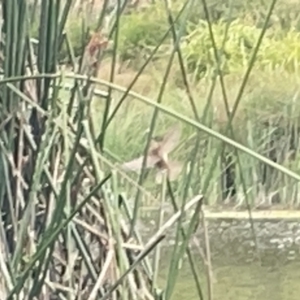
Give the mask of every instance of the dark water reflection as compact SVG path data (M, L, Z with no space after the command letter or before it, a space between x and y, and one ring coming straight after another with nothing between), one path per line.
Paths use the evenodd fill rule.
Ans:
M300 261L292 261L280 260L275 256L272 257L268 256L268 259L262 258L261 264L257 262L247 263L236 263L236 261L220 257L214 259L213 264L213 288L214 300L252 300L256 299L267 300L300 300ZM176 300L189 299L199 299L190 267L187 259L185 259L181 267L175 290L172 299ZM204 299L208 299L207 294L207 286L204 269L201 262L201 258L199 257L197 269L200 275L204 295ZM164 255L165 262L162 266L160 277L161 282L164 286L166 276L168 273L168 266L167 259L171 255Z

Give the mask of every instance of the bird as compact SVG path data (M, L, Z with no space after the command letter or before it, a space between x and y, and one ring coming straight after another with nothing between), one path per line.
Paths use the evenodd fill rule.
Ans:
M168 158L169 153L172 152L179 142L181 135L180 127L178 125L174 125L168 129L164 136L160 137L154 137L150 142L150 144L146 159L146 164L145 168L148 169L154 168L157 170L155 180L157 184L161 184L163 180L164 173L166 173L169 180L172 181L176 180L181 172L182 168L182 163L175 161L170 161ZM133 171L138 172L142 169L142 165L144 157L145 156L141 156L130 161L124 163L120 166L125 171Z

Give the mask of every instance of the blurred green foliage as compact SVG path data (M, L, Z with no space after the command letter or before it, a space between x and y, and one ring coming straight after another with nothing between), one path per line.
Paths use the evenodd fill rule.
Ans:
M224 74L242 70L248 65L249 58L258 38L268 6L268 1L237 1L227 0L225 1L208 1L208 9L213 25L214 37L218 48L221 65ZM300 7L295 6L292 0L278 3L269 25L267 35L262 44L256 63L262 68L273 69L281 67L290 72L297 71L300 57ZM159 42L169 27L166 9L163 2L121 15L118 50L120 61L130 61L132 66L138 66L148 56L150 52ZM212 44L209 34L208 25L202 5L196 2L186 24L186 33L183 39L182 50L189 72L193 74L198 79L210 74L216 67ZM67 35L74 49L75 55L79 55L82 51L83 39L83 26L87 25L74 16L68 20L66 30ZM170 51L170 37L160 49L156 55L156 59L164 58ZM172 11L174 15L178 13L182 5L182 1L175 1L172 5ZM91 31L96 28L98 20L88 20ZM69 55L65 44L60 58L64 59ZM227 26L229 26L226 42L222 50L222 45ZM37 25L33 23L32 32L33 36L37 36Z
M299 117L299 104L298 83L296 79L300 57L300 8L291 1L278 1L270 22L255 63L255 80L248 88L233 125L236 139L270 158L282 163L296 171L300 168L298 161L300 145L298 145ZM223 73L229 75L226 86L229 99L234 99L239 88L241 75L246 68L261 31L270 1L217 0L208 2L208 9ZM121 61L130 61L132 69L138 69L169 28L167 13L163 1L136 11L132 11L121 16L117 52ZM181 51L190 76L196 79L194 89L198 83L203 87L196 91L198 111L202 114L208 92L209 79L216 69L216 64L208 27L201 1L195 1L194 7L188 17L181 43ZM110 137L107 141L107 147L114 150L115 154L122 161L140 154L140 146L144 139L144 133L148 127L152 108L142 107L131 102L125 110L121 109L119 117L123 119L122 134L120 134L119 120L113 121L108 131ZM186 98L180 86L182 75L178 65L174 64L173 77L168 83L167 95L164 99L165 104L175 110L192 117ZM162 80L160 76L167 62L173 43L171 33L155 56L156 63L155 80L147 82L149 93L144 93L144 82L134 86L137 91L152 97L157 91L158 82ZM66 33L74 49L75 55L80 55L82 51L84 26L90 26L91 31L96 29L98 20L94 19L86 20L74 16L67 20ZM211 127L220 132L226 127L227 118L221 94L217 92L212 105ZM249 191L256 185L257 179L263 176L263 164L257 161L248 163L249 159L245 154L243 161ZM211 149L218 147L217 142L204 138L201 157L205 158L197 168L204 174L209 169ZM188 127L183 129L186 140L184 144L175 154L178 158L184 160L195 143L195 137L189 138L193 131ZM269 186L275 191L281 188L279 171L268 177ZM182 7L183 1L172 1L172 12L175 16ZM98 103L95 113L96 124L100 124L99 116L104 108ZM191 186L194 192L200 189L202 184L196 175L195 181ZM164 115L158 122L162 132L168 128ZM215 185L216 191L211 193L212 200L217 198L222 187ZM287 158L292 150L296 159L291 167ZM60 54L62 59L66 59L68 52L65 44ZM215 175L216 183L224 170L222 165ZM234 156L233 149L226 147L226 154ZM37 32L37 27L33 23L32 32L34 36ZM126 82L126 73L122 73L123 82ZM240 186L238 175L234 182ZM227 39L224 38L228 26ZM123 144L128 145L124 150ZM118 138L114 133L118 131ZM277 151L270 150L275 147Z

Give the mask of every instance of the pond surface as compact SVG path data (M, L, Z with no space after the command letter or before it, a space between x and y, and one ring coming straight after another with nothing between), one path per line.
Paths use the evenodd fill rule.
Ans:
M213 274L213 298L209 299L207 291L206 269L203 265L199 249L192 241L190 242L197 271L200 277L202 292L205 300L300 300L300 219L294 220L279 219L269 220L255 220L253 224L258 248L257 252L249 220L225 220L219 219L207 221L207 230L209 235ZM189 263L186 257L181 265L174 292L171 299L175 300L190 299L200 299ZM166 239L162 242L163 246L160 265L159 287L164 290L169 269L169 265L175 240L175 225L166 232ZM144 236L149 238L154 234L156 225L151 220L157 217L150 215L144 230ZM203 230L200 225L195 235L201 249L205 250ZM258 251L260 259L256 259ZM149 225L153 223L153 228Z
M269 257L267 260L262 260L262 263L235 263L226 259L219 258L213 262L213 300L253 300L257 299L262 300L300 300L300 261L293 261L279 260L274 255L274 259ZM188 299L200 299L196 289L193 276L187 258L183 263L181 267L175 290L171 299L177 300ZM204 269L201 262L201 258L199 257L197 269L199 274L203 274L200 278L203 291L204 299L209 299L207 295L207 286ZM160 276L161 283L163 288L168 271L168 264L166 261L162 268Z

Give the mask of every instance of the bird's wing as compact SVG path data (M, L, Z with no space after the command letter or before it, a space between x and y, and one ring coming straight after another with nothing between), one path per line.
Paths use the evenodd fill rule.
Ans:
M167 154L171 152L177 145L179 142L181 135L181 131L179 126L177 125L175 125L170 128L165 135L162 142L161 141L160 151L163 153Z
M121 165L121 167L123 170L130 171L139 171L142 169L142 165L144 157L145 156L141 156L141 157L134 159ZM160 159L159 157L151 155L149 155L148 154L145 168L153 168L155 165Z

